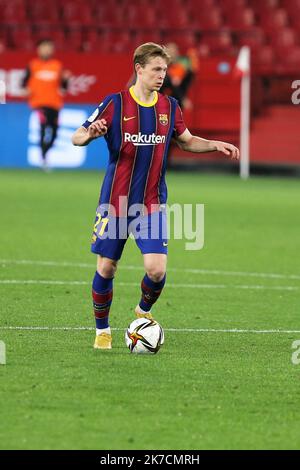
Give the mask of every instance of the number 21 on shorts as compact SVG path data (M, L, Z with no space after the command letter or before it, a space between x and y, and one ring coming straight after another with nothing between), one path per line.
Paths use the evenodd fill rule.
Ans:
M96 220L93 231L99 237L101 237L104 233L104 232L109 220L108 218L102 218L101 214L97 212L96 216Z

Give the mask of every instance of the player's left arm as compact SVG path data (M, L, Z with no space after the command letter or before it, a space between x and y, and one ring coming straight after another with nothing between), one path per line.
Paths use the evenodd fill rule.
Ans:
M186 151L200 153L216 151L220 151L228 157L238 160L239 158L239 149L232 144L220 141L211 140L207 140L197 136L192 135L185 124L181 110L177 102L175 113L174 128L173 137L177 143L180 148Z
M186 130L180 135L175 137L175 141L180 148L186 151L198 153L217 151L221 152L232 159L238 160L240 155L238 148L233 145L229 143L215 140L208 140L192 135L188 129L184 129Z
M63 69L61 73L60 86L61 91L64 95L68 90L71 76L72 75L70 71L65 69Z
M28 85L31 75L30 65L28 65L25 71L25 73L22 79L20 84L21 86L21 96L25 98L29 97L30 93L30 91Z

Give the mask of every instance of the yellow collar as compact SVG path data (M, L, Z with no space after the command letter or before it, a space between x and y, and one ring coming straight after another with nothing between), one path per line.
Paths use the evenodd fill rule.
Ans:
M158 94L155 90L154 93L154 98L152 102L148 103L143 102L138 99L135 94L133 89L134 87L135 86L131 86L129 90L129 91L131 95L134 100L135 101L140 105L145 107L149 107L153 106L157 103L158 99Z

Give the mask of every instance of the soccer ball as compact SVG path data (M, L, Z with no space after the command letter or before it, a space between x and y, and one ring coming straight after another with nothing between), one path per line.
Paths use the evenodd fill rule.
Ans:
M164 342L164 332L162 328L158 322L144 318L140 318L133 321L128 327L125 333L125 342L131 353L144 354L156 354L159 350L161 346Z

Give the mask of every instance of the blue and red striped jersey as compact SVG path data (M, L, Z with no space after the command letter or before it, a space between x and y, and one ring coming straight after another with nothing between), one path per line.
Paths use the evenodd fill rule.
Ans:
M154 101L148 104L140 102L131 87L129 90L107 96L83 125L87 129L95 120L106 118L108 131L105 137L109 152L109 161L100 195L100 205L107 204L113 204L117 215L123 215L134 204L143 204L150 214L156 206L167 202L167 188L165 178L167 154L172 136L181 135L186 129L181 110L177 102L174 98L154 92ZM118 206L122 195L122 209Z

